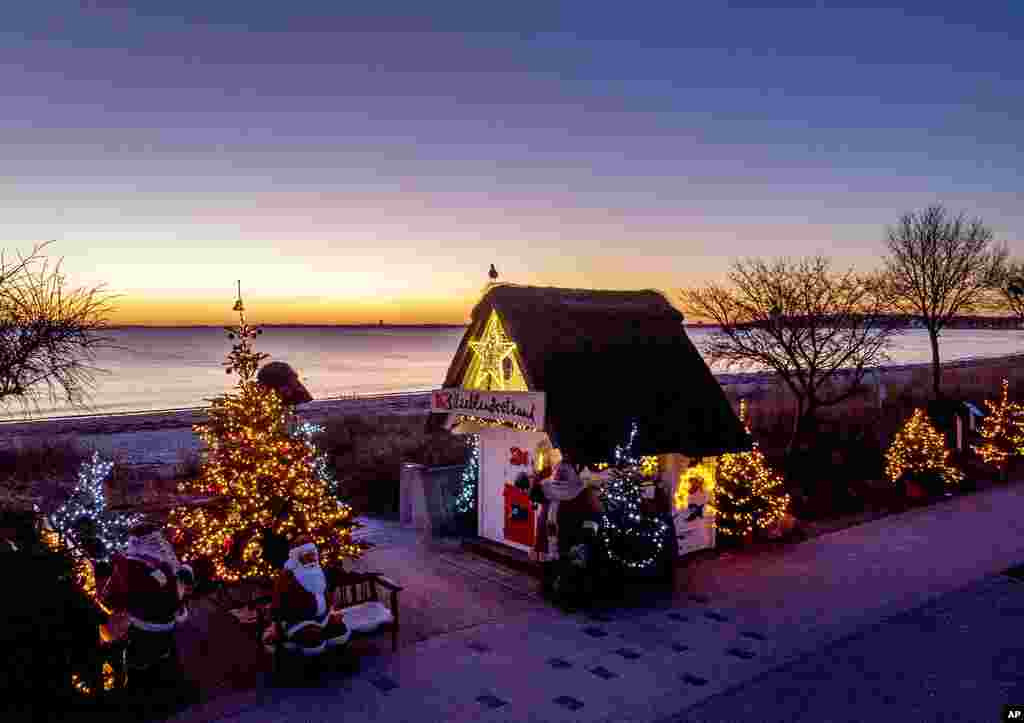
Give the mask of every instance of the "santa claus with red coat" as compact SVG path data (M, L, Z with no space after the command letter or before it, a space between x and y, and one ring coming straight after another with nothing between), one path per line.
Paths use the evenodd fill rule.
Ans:
M274 583L271 612L274 623L264 634L264 642L271 653L275 645L280 644L287 650L307 655L316 655L329 648L347 643L351 633L343 621L341 611L332 608L326 574L320 565L317 548L309 536L300 536L292 542L287 560Z
M105 626L104 637L117 639L127 634L129 642L126 657L129 669L146 669L175 656L174 631L188 616L187 597L191 593L192 573L190 566L180 563L173 549L158 526L145 523L132 529L125 551L112 558L112 573L101 594L101 599L112 612L111 621Z

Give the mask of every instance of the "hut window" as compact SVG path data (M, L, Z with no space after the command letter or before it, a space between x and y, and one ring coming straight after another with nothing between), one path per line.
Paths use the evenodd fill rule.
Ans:
M503 377L505 382L510 382L512 378L513 372L513 362L511 357L507 357L502 361Z

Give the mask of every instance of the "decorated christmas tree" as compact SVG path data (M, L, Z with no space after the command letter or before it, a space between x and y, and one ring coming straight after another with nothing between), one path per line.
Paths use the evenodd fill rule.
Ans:
M672 527L665 519L642 511L643 487L653 484L657 473L657 458L652 456L638 458L632 453L638 427L633 424L628 444L616 448L608 479L603 488L602 499L604 510L600 526L600 536L605 555L611 563L628 572L650 572L665 561L672 538Z
M143 519L141 515L118 512L108 509L104 488L104 483L114 466L112 462L102 460L98 452L94 452L90 460L81 464L76 484L67 500L49 516L49 524L60 543L77 559L86 558L96 561L106 561L127 544L129 530Z
M931 423L923 410L918 408L895 437L886 453L886 473L891 482L913 481L935 492L962 481L963 474L948 463L949 452L946 448L945 438Z
M181 485L182 493L218 498L211 504L174 509L168 520L169 535L187 560L205 559L211 562L218 578L228 581L269 578L281 562L271 553L275 545L304 533L315 541L324 567L359 557L361 548L351 540L356 524L350 507L340 502L324 456L317 450L312 437L319 428L299 422L293 408L278 391L255 380L257 366L268 356L252 351L252 339L261 331L247 325L240 296L234 308L240 315L240 326L228 328L229 339L238 339L225 363L226 371L240 377L234 390L212 401L207 422L194 428L207 447L199 479Z
M788 510L790 499L785 490L783 478L769 467L756 441L749 452L722 454L718 461L717 477L714 493L717 533L731 539L741 539L747 535L766 530L781 520ZM750 429L746 422L745 402L741 407L740 417L750 435Z
M1008 381L1004 379L1002 383L1002 394L1000 399L995 401L985 400L989 413L983 420L980 431L984 443L972 447L985 463L994 467L1004 476L1011 458L1024 454L1024 405L1009 401L1008 392Z
M476 509L476 502L480 471L480 436L474 434L466 436L466 463L461 476L461 482L458 494L455 501L455 509L457 513L462 514L474 513Z

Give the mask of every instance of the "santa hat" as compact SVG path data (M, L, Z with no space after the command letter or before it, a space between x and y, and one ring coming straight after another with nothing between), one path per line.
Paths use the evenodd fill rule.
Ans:
M311 552L316 557L317 565L319 561L318 549L310 536L303 534L293 539L289 547L288 559L284 566L287 569L294 570L302 565L301 557Z

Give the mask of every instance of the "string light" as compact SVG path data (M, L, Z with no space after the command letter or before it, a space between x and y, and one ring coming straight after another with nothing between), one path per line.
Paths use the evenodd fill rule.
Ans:
M602 499L605 510L600 519L599 535L608 559L615 564L632 571L647 571L663 560L666 548L672 538L670 525L661 519L642 513L642 487L653 483L658 471L658 460L656 456L636 456L633 450L638 431L638 423L632 422L628 443L614 447L612 464L598 464L600 470L610 470L609 477L602 490Z
M917 408L894 438L886 454L886 474L893 483L905 475L937 474L948 485L953 485L963 480L963 474L947 462L950 453L946 448L945 437L932 426L923 409Z
M109 560L110 556L124 548L131 528L143 520L143 516L138 514L126 514L108 509L104 486L105 481L112 471L113 463L101 459L98 452L94 452L90 460L82 463L79 470L77 482L69 497L50 517L50 523L64 546L76 557Z
M480 440L479 435L467 435L466 443L467 447L467 461L461 475L460 486L455 502L455 509L458 513L463 514L475 510L480 472Z
M108 691L113 690L115 682L115 676L114 671L109 662L104 662L101 670L102 678L102 684L104 691ZM71 675L72 685L75 691L84 696L92 696L94 693L93 689L76 673Z
M605 509L601 517L599 532L606 555L613 563L633 571L646 571L664 559L664 552L671 537L669 525L663 520L643 514L641 510L642 495L640 487L650 479L636 466L613 468L601 494Z
M759 531L764 531L780 521L788 511L791 500L785 489L784 479L769 467L763 453L755 440L750 451L739 453L727 453L719 456L713 499L716 531L727 538L741 538Z
M258 332L246 324L240 298L234 309L240 313L240 326L228 328L229 338L239 337L224 365L240 377L235 390L211 401L206 423L193 427L207 448L199 479L180 484L181 493L221 497L221 504L204 507L180 507L170 512L168 527L172 541L182 549L184 560L209 559L218 578L231 582L247 579L267 579L276 569L263 556L263 534L266 530L289 539L304 533L317 544L322 564L329 565L360 557L361 549L352 539L352 532L359 527L351 508L337 499L338 484L331 474L326 455L318 450L313 438L323 428L299 421L291 405L286 405L276 391L253 381L258 364L269 355L254 353L250 341Z
M674 506L676 510L686 510L689 506L689 494L693 482L698 482L708 500L712 500L715 488L715 479L717 463L715 457L709 457L688 468L681 473L679 483L676 488L674 500ZM714 511L706 507L706 511L710 514Z
M470 341L469 346L476 354L478 363L476 375L473 385L478 388L504 390L505 386L504 362L515 350L517 345L508 338L504 331L498 315L496 311L492 311L480 340Z
M971 447L985 463L995 467L1000 473L1004 472L1011 458L1024 454L1024 405L1009 401L1008 388L1008 380L1002 379L1002 395L998 401L984 401L989 411L982 421L980 433L985 443Z

